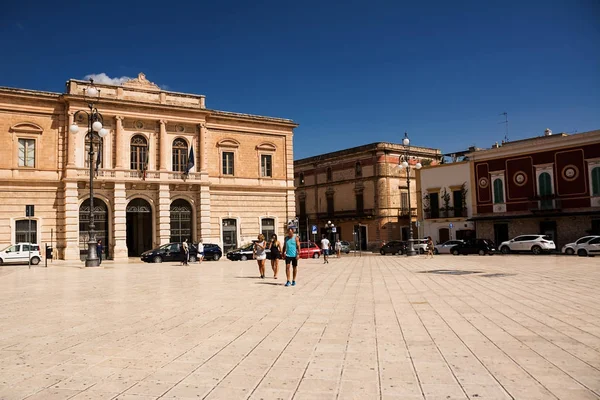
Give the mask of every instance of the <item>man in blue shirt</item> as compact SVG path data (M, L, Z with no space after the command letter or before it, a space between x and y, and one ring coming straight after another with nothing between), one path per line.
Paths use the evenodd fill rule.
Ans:
M300 249L300 242L297 236L292 228L288 228L288 234L285 241L283 252L286 262L286 271L287 281L285 285L286 287L291 286L295 286L296 284L297 269ZM294 266L293 267L293 277L290 283L290 265Z

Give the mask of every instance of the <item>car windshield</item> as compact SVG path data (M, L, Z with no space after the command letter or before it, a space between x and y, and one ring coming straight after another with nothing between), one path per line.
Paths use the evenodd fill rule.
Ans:
M544 240L551 241L553 240L551 236L547 235L543 235L545 236L542 237Z
M15 246L10 245L6 247L1 251L10 251L12 252L16 250L16 246Z

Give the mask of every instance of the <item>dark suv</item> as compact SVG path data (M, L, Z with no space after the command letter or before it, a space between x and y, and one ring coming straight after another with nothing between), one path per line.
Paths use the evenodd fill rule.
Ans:
M144 252L140 257L142 261L147 262L159 263L164 262L175 261L182 262L181 243L169 243L152 250ZM217 261L221 258L222 254L221 248L217 244L204 243L204 260L213 260ZM196 262L198 258L198 249L196 244L191 244L189 247L189 262Z
M381 255L385 255L389 253L394 254L392 255L398 254L402 255L402 254L406 253L407 247L407 243L402 241L391 241L383 245L380 249L380 253Z
M454 255L465 255L472 254L487 255L492 255L496 252L496 248L493 242L489 240L485 239L470 239L451 248L450 253Z

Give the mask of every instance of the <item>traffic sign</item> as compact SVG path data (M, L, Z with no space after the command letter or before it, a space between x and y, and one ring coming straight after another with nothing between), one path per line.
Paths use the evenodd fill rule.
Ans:
M337 232L337 228L335 227L334 227L331 229L332 233L336 233Z
M316 235L318 231L317 225L312 225L312 229L311 230L313 235Z
M450 223L449 226L450 229L454 228L453 227L453 223Z

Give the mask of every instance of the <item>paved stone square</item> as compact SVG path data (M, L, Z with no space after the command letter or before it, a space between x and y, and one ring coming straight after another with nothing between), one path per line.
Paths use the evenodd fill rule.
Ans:
M600 258L545 256L439 256L434 259L350 255L325 265L319 260L301 260L297 287L284 288L284 273L277 279L259 279L255 262L207 262L184 267L174 264L105 264L103 268L85 269L58 262L48 268L0 267L0 400L26 399L290 399L598 399L600 391Z

